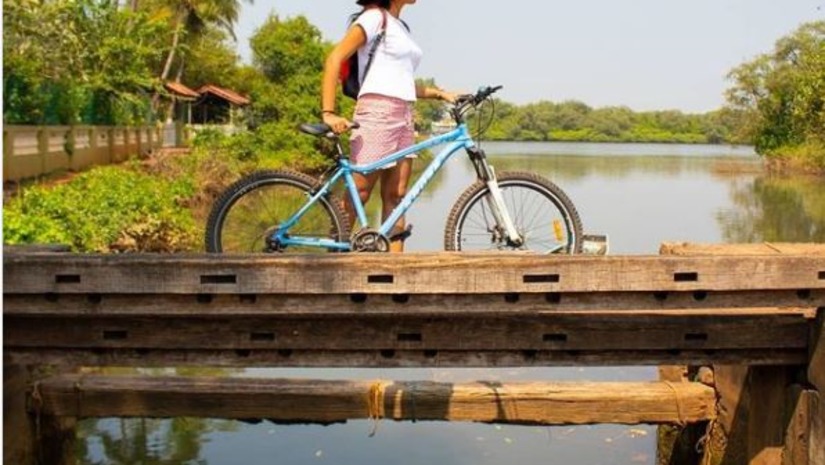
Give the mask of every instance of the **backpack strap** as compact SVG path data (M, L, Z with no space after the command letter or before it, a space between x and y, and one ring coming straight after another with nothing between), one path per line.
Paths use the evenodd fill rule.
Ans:
M379 45L384 39L386 35L387 23L387 12L384 8L379 8L382 14L382 23L381 30L374 40L369 52L368 59L365 68L364 75L359 82L363 83L364 82L370 69L372 64Z

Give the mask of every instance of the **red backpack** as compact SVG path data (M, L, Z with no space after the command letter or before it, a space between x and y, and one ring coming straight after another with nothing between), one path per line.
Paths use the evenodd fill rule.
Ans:
M387 12L382 8L380 8L383 18L381 30L374 40L369 52L369 57L364 72L364 76L358 76L359 65L358 58L358 50L347 60L341 63L339 78L344 95L357 100L362 84L365 80L371 66L378 47L383 40L386 34L387 22Z

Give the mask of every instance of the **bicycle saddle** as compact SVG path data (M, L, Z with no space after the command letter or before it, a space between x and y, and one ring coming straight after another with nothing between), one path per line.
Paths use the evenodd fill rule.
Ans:
M330 126L324 123L304 123L299 126L299 130L307 134L319 137L323 136L329 138L336 138L337 136L332 130ZM349 129L355 129L360 127L359 123L353 122L349 127Z
M328 136L332 131L329 125L322 123L304 123L299 126L299 130L307 134L315 136Z

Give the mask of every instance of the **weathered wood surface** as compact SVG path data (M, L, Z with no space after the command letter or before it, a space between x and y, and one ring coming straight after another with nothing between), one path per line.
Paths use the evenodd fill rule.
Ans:
M782 453L781 465L814 465L825 464L825 407L822 403L821 395L818 391L808 390L795 386L791 397L797 401L790 418L785 437L785 447Z
M164 317L99 316L73 317L4 315L4 352L19 362L31 359L65 359L66 363L96 364L156 364L169 357L166 363L201 364L293 366L474 366L603 364L716 363L739 363L758 364L789 363L802 364L807 360L811 318L800 312L739 314L612 314L576 312L563 314L459 317L404 314L392 316L352 315L321 318L288 316Z
M3 384L3 464L24 464L33 463L35 455L34 432L26 411L26 392L31 382L32 377L27 367L10 363L4 357Z
M669 383L659 382L637 383L517 383L479 382L458 384L430 382L348 381L243 378L206 378L84 375L55 377L38 384L42 412L49 415L80 417L156 417L201 416L228 418L266 418L274 421L331 423L350 419L383 418L398 420L434 420L553 425L616 423L621 424L658 423L691 423L715 418L715 395L712 388L696 383Z
M809 436L810 440L809 451L809 465L820 465L825 464L825 393L818 391L815 393L810 393L808 397L810 417L810 429Z
M124 293L183 294L438 294L540 293L557 292L658 292L677 291L803 290L818 302L825 287L825 256L808 255L712 256L683 257L673 256L619 256L615 257L543 256L528 254L476 254L454 253L386 255L374 254L332 254L320 256L142 255L107 255L23 254L11 253L4 256L4 294Z
M621 350L599 351L573 350L470 351L428 350L315 350L268 349L210 350L130 349L106 348L84 349L15 348L4 350L6 358L15 363L69 363L88 366L124 366L147 367L189 366L244 367L345 367L396 368L431 367L493 367L608 366L678 364L777 365L803 365L807 359L807 350L793 349L690 350Z
M812 329L811 340L811 355L808 367L808 380L815 386L819 393L825 396L825 308L821 308L818 320Z
M699 422L690 424L676 425L659 425L657 435L657 459L655 463L662 465L684 465L699 464L701 455L696 446L707 431L708 422ZM698 378L695 368L686 366L675 365L659 366L659 380L679 384L691 382L690 378ZM710 386L707 382L702 382L703 385Z
M821 393L795 384L807 374L808 381L815 386L820 385L825 356L822 352L822 322L825 315L825 308L819 308L817 317L810 326L809 345L809 358L800 366L715 366L715 384L719 399L719 415L717 427L713 428L703 463L730 465L825 465L825 434L821 425L825 422L825 412L821 405ZM803 253L816 258L825 255L825 247L821 244L764 244L728 246L685 244L663 244L661 253L685 256L711 256L715 254L781 256Z
M715 256L722 255L775 255L779 254L794 255L812 255L825 256L825 244L817 243L772 243L768 242L747 244L703 244L679 242L666 242L660 245L660 254L664 255L689 256L711 255Z
M399 349L488 351L501 350L656 350L798 349L807 353L811 320L795 314L739 315L611 315L578 313L572 314L474 318L422 317L413 315L312 318L251 317L247 318L191 317L34 317L8 316L4 317L4 348L60 348L217 349L372 350Z
M31 360L39 349L45 358L63 357L84 363L155 363L164 355L181 364L203 363L296 366L347 366L485 366L557 364L676 363L806 363L815 306L825 299L825 258L816 256L657 257L551 257L522 254L408 254L397 256L343 254L324 256L127 255L117 256L8 253L4 258L4 349L17 361Z
M707 292L631 292L515 294L401 294L361 295L339 294L317 295L268 294L257 295L203 294L190 295L170 294L4 294L3 315L106 316L241 316L300 315L317 317L355 315L479 315L559 314L567 312L598 313L698 314L743 315L758 313L799 313L814 319L819 301L825 304L825 291L809 292L779 290L769 291ZM764 308L768 302L772 307Z

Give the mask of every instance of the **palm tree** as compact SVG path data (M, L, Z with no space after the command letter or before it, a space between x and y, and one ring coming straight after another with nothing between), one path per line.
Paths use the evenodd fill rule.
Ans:
M194 37L204 33L208 27L215 27L229 33L233 40L237 40L233 28L238 19L241 6L241 0L161 0L161 9L173 19L173 31L172 44L160 75L161 82L166 82L169 78L173 64L177 58L183 36ZM181 57L177 77L178 81L184 65L185 57ZM159 95L156 94L153 102L156 109ZM253 0L242 0L252 5Z

